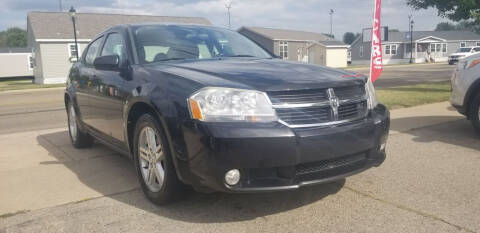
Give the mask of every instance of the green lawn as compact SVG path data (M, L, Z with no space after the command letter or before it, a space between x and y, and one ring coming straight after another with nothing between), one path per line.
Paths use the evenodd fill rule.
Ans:
M377 97L380 102L386 105L389 109L393 109L409 107L432 103L441 102L449 100L450 96L451 90L450 82L436 82L438 83L422 84L407 86L403 86L385 89L381 90L377 90Z
M66 85L64 84L34 84L32 79L30 78L13 78L9 79L0 79L0 93L1 91L14 90L27 89L44 88L59 87L63 87Z

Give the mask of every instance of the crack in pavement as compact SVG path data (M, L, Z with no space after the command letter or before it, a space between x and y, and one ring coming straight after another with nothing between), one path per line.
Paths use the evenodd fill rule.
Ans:
M433 214L427 213L420 210L417 210L404 205L399 204L385 200L378 198L367 193L365 193L350 187L346 185L343 187L355 193L360 195L380 202L389 205L393 206L399 209L414 213L415 214L438 221L442 222L446 224L454 227L458 229L459 230L467 231L468 232L475 233L475 231L466 227L461 226L450 222L440 217Z

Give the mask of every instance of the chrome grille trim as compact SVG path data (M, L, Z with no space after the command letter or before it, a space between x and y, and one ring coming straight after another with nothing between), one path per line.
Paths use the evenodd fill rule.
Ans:
M317 107L328 107L331 112L331 121L308 124L290 124L283 120L281 116L278 117L278 121L282 124L291 128L323 127L331 126L349 123L363 119L368 115L368 104L363 108L363 112L358 111L358 114L351 114L357 116L345 119L341 119L339 116L339 112L338 110L346 105L364 102L368 101L368 97L366 92L364 92L360 95L357 96L347 95L350 98L345 98L346 96L343 92L339 98L335 92L335 88L325 88L327 89L318 90L325 92L320 94L321 95L325 94L328 100L324 101L304 103L290 103L272 104L272 108L281 110L302 108ZM286 117L290 120L296 117ZM344 89L352 88L356 88L352 86L353 87L347 87ZM343 95L345 99L341 99ZM365 88L357 86L359 88ZM345 110L348 112L349 110Z

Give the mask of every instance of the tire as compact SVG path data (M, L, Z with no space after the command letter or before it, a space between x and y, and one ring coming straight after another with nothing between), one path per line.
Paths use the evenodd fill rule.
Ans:
M83 132L80 128L78 119L79 119L74 106L73 105L70 100L68 106L67 113L69 134L72 145L76 148L85 148L90 147L92 146L94 141L93 137L86 132Z
M134 146L133 157L138 179L145 195L149 200L155 204L160 205L168 204L181 199L184 195L186 190L184 184L178 178L173 163L168 143L161 127L157 120L150 114L143 114L138 120L136 124L134 136Z
M478 93L473 100L470 105L469 112L469 118L474 128L479 135L480 135L480 93Z

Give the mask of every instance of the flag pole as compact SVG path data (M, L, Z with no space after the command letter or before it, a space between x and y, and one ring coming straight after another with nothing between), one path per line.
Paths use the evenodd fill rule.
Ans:
M372 82L373 63L373 36L374 30L373 30L375 26L376 7L376 0L373 0L374 4L374 10L373 14L372 27L370 41L370 62L369 77L368 81Z

